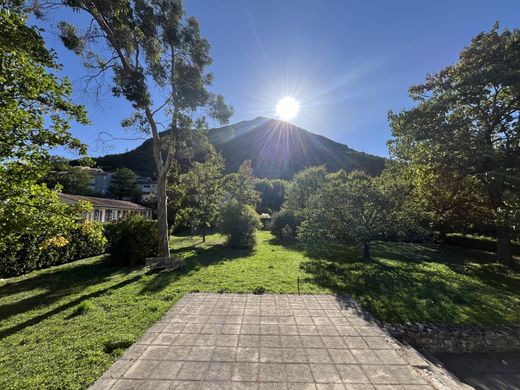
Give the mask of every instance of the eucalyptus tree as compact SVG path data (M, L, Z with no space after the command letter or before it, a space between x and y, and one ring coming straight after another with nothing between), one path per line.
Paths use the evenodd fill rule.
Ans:
M427 76L425 83L411 87L409 93L417 106L396 114L391 112L389 116L393 137L389 144L393 156L411 168L427 166L438 167L437 174L442 176L444 172L456 172L459 177L466 178L482 188L489 210L493 212L496 227L497 245L497 258L503 263L513 267L511 240L516 201L520 191L520 30L500 32L496 24L491 31L478 34L461 53L458 63L449 66L437 73Z
M153 139L153 155L157 170L157 206L159 237L158 256L169 256L168 238L167 197L166 193L168 173L176 159L175 151L180 145L179 135L182 131L207 128L206 117L211 117L225 124L234 111L226 104L222 96L212 93L207 89L212 85L213 75L206 70L212 61L209 53L210 43L201 36L199 24L195 17L186 17L181 0L62 0L61 4L88 15L91 20L86 30L80 30L74 23L60 22L61 37L65 46L84 58L86 66L95 75L107 72L112 76L112 93L117 97L125 97L132 105L134 112L132 116L123 120L123 126L135 128L151 135Z

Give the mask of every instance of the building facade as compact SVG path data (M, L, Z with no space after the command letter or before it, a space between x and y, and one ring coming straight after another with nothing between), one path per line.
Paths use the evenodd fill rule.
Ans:
M63 203L70 204L74 204L81 200L91 203L92 207L92 211L84 216L89 221L96 221L104 223L119 219L123 219L134 214L142 215L145 219L152 219L152 211L150 208L142 206L132 202L120 200L109 199L96 197L58 193L59 198Z

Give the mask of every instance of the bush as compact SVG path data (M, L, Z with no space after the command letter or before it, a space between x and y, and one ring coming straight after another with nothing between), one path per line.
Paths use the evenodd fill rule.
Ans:
M102 254L105 250L107 242L102 224L85 221L71 229L61 236L49 237L36 237L29 234L19 237L4 236L0 241L0 276L4 277L20 275L36 269L40 269Z
M475 249L482 250L490 252L496 252L497 244L496 239L490 237L471 235L467 235L456 233L446 235L446 244L448 245L462 247L471 249ZM512 248L513 254L520 255L520 244L516 242L512 242Z
M274 214L271 220L271 224L270 229L272 234L277 238L281 240L290 240L295 238L296 230L296 220L293 211L286 209L282 209L282 210Z
M255 246L256 242L255 232L261 225L258 215L252 206L240 204L236 200L232 200L225 208L222 214L222 222L220 228L222 233L227 236L227 245L234 248L243 248L251 250Z
M129 265L144 264L146 258L155 256L157 252L158 235L157 228L157 222L152 220L148 220L139 215L133 215L126 219L115 221L106 226L106 234L108 241L108 251L112 260L120 264Z

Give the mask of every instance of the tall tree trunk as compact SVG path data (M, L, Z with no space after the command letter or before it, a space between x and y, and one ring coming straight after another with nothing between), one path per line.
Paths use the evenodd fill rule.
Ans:
M202 227L202 242L205 242L206 240L206 228L205 223Z
M363 259L368 260L370 259L369 243L368 242L364 242L363 251Z
M167 178L167 173L163 172L158 175L157 195L158 199L157 207L158 221L158 240L159 238L158 247L158 257L170 257L169 244L169 235L167 215L167 196L166 192Z

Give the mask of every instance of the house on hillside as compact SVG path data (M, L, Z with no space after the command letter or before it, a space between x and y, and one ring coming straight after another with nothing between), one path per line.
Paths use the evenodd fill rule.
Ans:
M147 219L152 219L152 209L137 204L132 202L119 200L87 196L58 193L59 198L63 203L70 204L74 204L81 200L91 203L93 208L91 212L85 215L85 217L88 221L109 222L118 219L123 219L133 214L138 214Z

